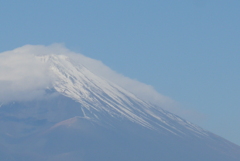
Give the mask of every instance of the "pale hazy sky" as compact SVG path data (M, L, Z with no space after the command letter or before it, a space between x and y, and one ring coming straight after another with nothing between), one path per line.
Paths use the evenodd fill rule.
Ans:
M108 0L96 1L67 0L69 1L57 0L50 1L44 0L6 0L0 2L0 53L28 44L37 45L49 45L55 43L64 43L67 48L73 51L101 61L112 69L126 76L152 86L160 93L180 103L183 110L192 110L200 114L191 120L201 126L240 145L240 98L240 77L239 73L240 65L240 0L174 0L170 1L152 0L147 1L131 0L112 1Z

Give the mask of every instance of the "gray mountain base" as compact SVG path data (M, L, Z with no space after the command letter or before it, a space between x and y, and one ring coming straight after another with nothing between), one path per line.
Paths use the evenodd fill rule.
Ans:
M117 118L103 113L97 115L101 117L97 120L89 117L86 117L82 111L83 105L63 95L59 95L51 99L26 102L16 102L3 105L0 109L0 116L1 120L0 125L1 130L0 158L1 161L79 161L124 161L148 161L146 160L157 161L161 160L168 161L186 161L190 160L199 161L239 161L240 155L240 147L224 139L209 132L207 136L203 136L195 135L193 131L188 130L183 126L185 135L176 135L163 128L159 128L156 130L150 129L121 117ZM180 126L178 122L173 122L176 126ZM153 122L157 121L152 118Z

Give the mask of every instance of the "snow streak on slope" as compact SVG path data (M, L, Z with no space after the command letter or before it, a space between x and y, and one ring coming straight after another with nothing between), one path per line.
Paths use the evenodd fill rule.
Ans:
M85 115L84 117L100 121L102 117L109 116L119 119L127 119L138 124L143 126L147 128L156 130L163 129L166 131L179 136L186 135L191 131L193 135L202 136L207 136L207 132L196 126L182 119L177 116L143 101L124 89L95 75L82 65L68 57L64 55L46 55L44 56L37 56L37 58L49 65L49 68L54 77L53 86L56 91L82 104L82 111Z

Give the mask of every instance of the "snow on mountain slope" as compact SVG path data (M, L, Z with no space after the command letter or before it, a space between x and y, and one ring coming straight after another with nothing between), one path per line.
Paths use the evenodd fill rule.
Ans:
M184 120L179 117L164 110L159 107L156 107L139 99L131 93L120 87L97 76L90 71L82 65L68 57L64 55L45 55L36 57L41 60L41 61L48 64L52 75L54 77L53 86L56 91L66 96L75 100L83 105L82 109L81 109L85 116L96 120L100 119L102 114L106 114L119 119L126 119L130 120L147 128L156 130L161 129L165 129L166 131L176 135L185 135L191 131L192 131L192 134L202 136L208 136L207 132L200 128L194 125L189 122Z

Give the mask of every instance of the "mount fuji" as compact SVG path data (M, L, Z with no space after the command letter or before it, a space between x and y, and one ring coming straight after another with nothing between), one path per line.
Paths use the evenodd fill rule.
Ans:
M72 57L67 55L52 53L48 54L34 54L30 57L43 66L50 81L43 85L38 86L40 80L33 80L36 84L39 97L32 99L13 100L2 101L0 109L0 161L124 161L191 161L240 161L240 147L208 131L207 131L156 105L141 99L122 87L113 83L106 79L97 75ZM32 92L21 94L24 95L34 95ZM0 82L7 82L1 78ZM7 85L12 84L11 80ZM27 81L23 83L28 85Z

